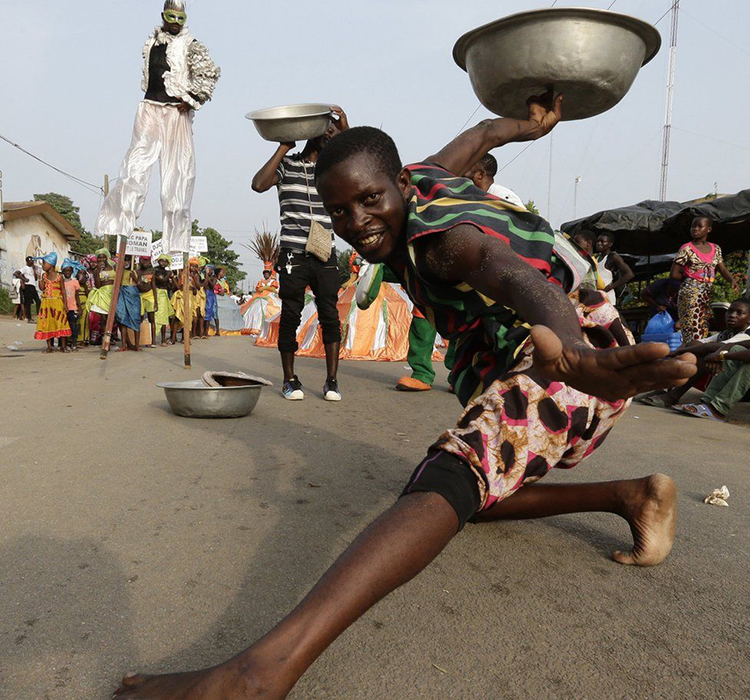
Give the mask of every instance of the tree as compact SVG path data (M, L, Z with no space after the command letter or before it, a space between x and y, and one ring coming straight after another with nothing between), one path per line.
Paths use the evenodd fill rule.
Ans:
M351 277L350 260L351 256L354 251L351 247L340 252L336 249L336 254L338 263L340 284L344 283Z
M536 215L539 215L539 211L535 204L534 200L530 198L525 205L526 209L530 212Z
M246 278L247 273L240 270L238 260L240 256L231 249L232 241L227 240L215 229L211 227L201 228L197 219L192 224L192 236L203 236L207 237L208 251L204 254L213 265L224 268L229 285L233 292L237 284ZM163 237L163 231L152 229L152 239L155 243Z
M34 194L34 201L44 201L68 221L81 236L80 240L74 242L71 246L73 251L82 255L90 254L104 246L104 242L103 238L93 235L84 228L81 221L79 213L80 209L74 205L72 200L67 196L57 193L52 192L44 194Z
M239 269L239 254L231 249L232 241L226 239L215 229L210 227L200 228L199 223L196 219L192 225L192 235L201 236L206 236L208 245L208 251L206 255L213 265L223 267L226 273L226 277L231 289L234 290L238 283L246 278L247 273Z

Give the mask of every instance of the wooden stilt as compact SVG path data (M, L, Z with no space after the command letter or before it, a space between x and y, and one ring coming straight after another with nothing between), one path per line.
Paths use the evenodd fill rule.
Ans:
M192 316L190 313L190 290L189 277L190 273L189 264L189 253L184 253L184 266L183 301L184 305L183 316L184 357L185 369L191 370L191 338Z
M103 337L100 355L100 359L106 360L110 349L111 337L115 321L116 310L125 267L125 253L127 242L127 236L121 236L113 292L108 315L106 327Z

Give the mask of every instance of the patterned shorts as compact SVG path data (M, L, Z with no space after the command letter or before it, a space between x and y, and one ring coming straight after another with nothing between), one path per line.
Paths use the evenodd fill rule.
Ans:
M529 339L521 348L518 362L467 406L456 427L445 432L432 447L413 475L402 495L418 491L439 492L457 510L461 526L474 515L511 495L522 486L539 480L552 468L572 468L592 453L604 440L615 423L627 408L629 401L622 400L612 403L580 392L562 383L531 378L530 373L533 348ZM633 339L616 310L602 294L596 291L572 295L587 345L601 349L633 344Z

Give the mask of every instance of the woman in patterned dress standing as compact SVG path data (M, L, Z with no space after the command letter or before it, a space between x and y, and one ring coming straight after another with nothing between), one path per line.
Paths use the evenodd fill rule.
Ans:
M693 219L690 232L692 240L681 247L673 263L670 278L683 281L678 296L678 311L683 343L688 343L708 336L708 308L711 290L717 270L729 282L734 292L739 293L739 285L724 265L721 248L716 244L708 242L708 237L712 230L712 219L707 216L698 216Z

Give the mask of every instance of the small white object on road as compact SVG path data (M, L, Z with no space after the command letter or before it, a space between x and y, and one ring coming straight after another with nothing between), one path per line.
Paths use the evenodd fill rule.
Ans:
M704 503L724 507L728 507L727 499L729 498L730 494L726 484L720 489L715 489L704 499Z

